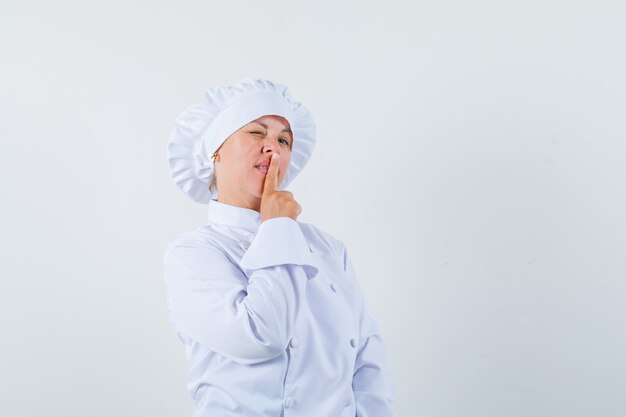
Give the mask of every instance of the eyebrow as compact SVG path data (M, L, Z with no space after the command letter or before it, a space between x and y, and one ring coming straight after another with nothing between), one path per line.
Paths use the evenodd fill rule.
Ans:
M268 129L268 126L266 124L259 122L254 121L250 123L260 124L258 125L260 125L266 129ZM281 132L285 132L290 133L293 137L293 133L290 129L286 128L281 131Z

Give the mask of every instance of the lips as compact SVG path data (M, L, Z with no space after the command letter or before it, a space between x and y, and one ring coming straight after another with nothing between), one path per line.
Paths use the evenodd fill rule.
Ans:
M269 166L269 160L267 160L262 162L257 165L255 165L255 168L261 172L261 173L266 174L268 170Z

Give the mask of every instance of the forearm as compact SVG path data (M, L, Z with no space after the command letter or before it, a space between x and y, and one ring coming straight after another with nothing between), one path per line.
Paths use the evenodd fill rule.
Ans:
M274 219L263 224L238 266L226 259L221 252L191 245L178 246L168 251L166 257L166 275L173 322L177 329L212 350L241 363L258 363L275 357L284 351L306 298L305 293L308 279L316 274L317 269L313 264L304 238L296 222L286 219Z

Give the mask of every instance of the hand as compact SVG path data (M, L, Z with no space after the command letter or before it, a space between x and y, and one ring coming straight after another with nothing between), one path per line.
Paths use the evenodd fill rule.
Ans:
M301 212L301 207L293 197L292 193L288 191L278 191L278 176L280 155L273 152L265 179L263 193L261 199L260 211L261 215L261 221L263 221L278 217L288 217L295 221Z

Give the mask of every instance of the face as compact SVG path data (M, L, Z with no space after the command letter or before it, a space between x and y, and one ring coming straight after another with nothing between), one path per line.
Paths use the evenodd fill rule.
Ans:
M269 161L273 152L280 154L278 181L280 186L290 163L293 137L288 121L281 116L268 115L259 118L245 125L228 137L218 150L219 160L215 161L218 195L219 201L238 206L258 209L264 186L265 177L267 169L258 165L269 165Z

